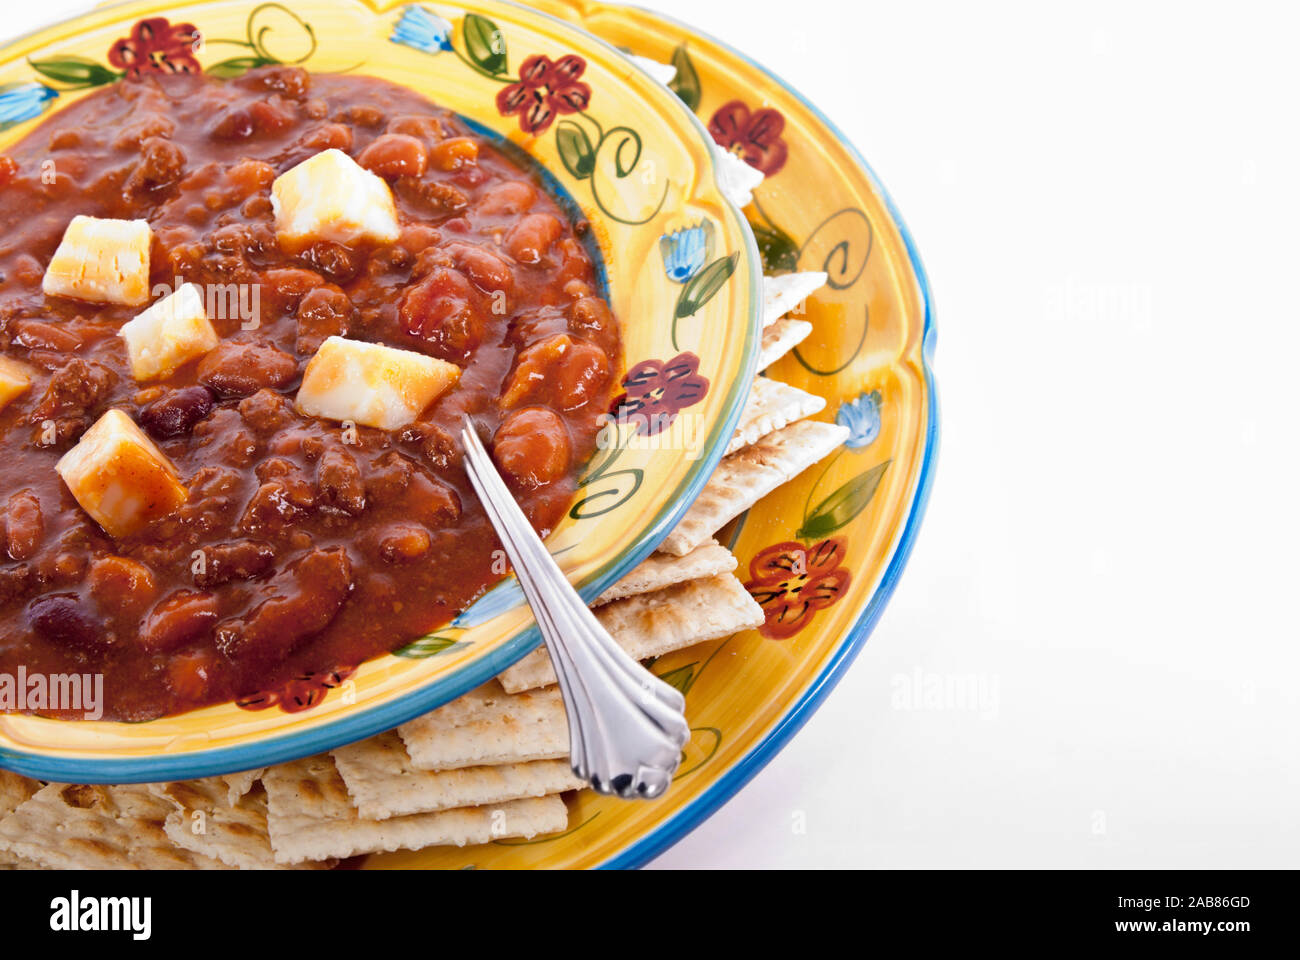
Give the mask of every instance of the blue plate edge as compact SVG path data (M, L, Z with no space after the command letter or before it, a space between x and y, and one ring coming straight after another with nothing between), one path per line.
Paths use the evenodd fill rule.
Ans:
M902 534L879 585L828 664L771 730L715 783L666 822L597 867L603 870L636 869L655 859L714 814L770 762L804 726L854 662L883 613L914 548L933 485L940 433L940 415L937 388L932 368L937 340L933 291L913 237L891 196L857 146L812 102L777 74L727 43L656 11L640 8L651 15L724 48L775 82L811 111L853 155L883 201L902 238L924 303L922 339L922 361L929 397L926 441L920 476L909 515Z

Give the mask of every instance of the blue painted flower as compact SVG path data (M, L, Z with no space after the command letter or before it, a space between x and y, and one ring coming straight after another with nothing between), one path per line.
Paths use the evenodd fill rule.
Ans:
M841 405L835 418L837 424L849 428L850 434L844 444L851 449L860 449L868 446L876 440L881 430L881 396L879 391L873 391L861 395L849 402Z
M699 224L664 234L659 242L667 277L674 282L684 284L694 276L706 263L712 250L714 239L714 227L710 221L703 221Z
M0 130L7 129L17 124L40 115L46 108L49 102L58 96L57 91L42 84L34 82L8 84L0 87Z
M453 27L449 21L418 6L406 6L389 39L392 42L399 43L430 54L452 50L451 37Z

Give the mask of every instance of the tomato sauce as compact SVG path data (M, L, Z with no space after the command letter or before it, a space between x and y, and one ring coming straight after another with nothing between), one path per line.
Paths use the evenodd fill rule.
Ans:
M472 418L536 529L545 535L565 513L619 380L620 338L583 239L587 224L571 221L534 176L461 121L411 91L372 77L312 75L276 65L231 81L184 74L125 80L89 95L46 120L0 158L0 353L38 371L33 389L0 411L0 673L103 673L107 719L142 720L280 688L299 677L350 668L445 624L501 576L499 545L465 477L458 431L465 414ZM159 383L135 383L118 329L142 309L44 296L42 274L73 215L148 220L152 228L151 281L157 292L187 281L202 287L220 345ZM384 431L302 416L292 403L304 369L321 342L333 334L425 353L461 366L460 382L405 428ZM179 510L116 542L85 513L54 470L59 459L106 410L129 414L176 465L190 497ZM274 178L319 151L337 147L388 182L396 200L402 236L392 245L317 243L289 254L276 241L270 191Z

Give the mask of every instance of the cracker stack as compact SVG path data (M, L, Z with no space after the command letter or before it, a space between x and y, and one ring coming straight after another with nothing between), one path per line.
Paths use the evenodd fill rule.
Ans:
M569 818L562 794L583 788L570 769L565 711L547 652L541 647L484 686L395 730L327 753L264 770L183 783L100 787L44 785L0 770L0 868L79 867L250 869L329 867L341 859L364 854L451 844L460 846L563 831ZM738 560L713 538L728 522L841 445L848 431L836 425L805 419L823 410L825 400L778 381L759 376L752 389L726 455L695 503L654 554L602 594L592 606L598 620L630 655L643 661L761 625L764 614L734 573ZM825 281L825 275L795 275L767 288L760 368L769 366L810 334L811 324L784 314Z

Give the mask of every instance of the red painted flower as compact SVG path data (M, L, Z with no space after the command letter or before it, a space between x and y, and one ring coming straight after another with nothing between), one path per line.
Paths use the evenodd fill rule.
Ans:
M589 86L579 80L586 68L585 60L570 53L553 62L544 55L533 55L521 64L519 81L509 85L500 91L496 99L497 108L503 116L518 115L521 128L525 133L536 135L545 131L558 115L575 113L586 109L590 101L591 91Z
M840 538L828 538L811 547L792 541L775 544L764 549L750 561L751 580L744 585L765 611L765 623L758 631L765 637L778 640L788 639L800 631L818 610L831 606L843 595L851 580L850 572L842 566L846 550L846 543Z
M709 123L709 131L717 143L769 177L782 169L787 159L787 146L781 135L785 125L784 117L774 109L764 108L753 111L741 100L734 100L717 109Z
M699 358L693 353L685 352L668 361L648 360L637 364L627 373L622 382L627 391L616 404L616 416L619 420L636 422L641 433L647 436L654 435L670 427L681 410L702 400L708 392L710 381L698 374Z
M134 26L130 36L119 39L108 51L108 60L112 65L125 71L127 76L137 77L146 74L198 73L202 69L194 54L199 37L197 28L191 23L172 24L164 17L141 19Z
M277 689L269 689L235 701L238 707L252 711L264 710L277 705L286 713L296 713L312 708L323 702L330 690L340 688L355 671L355 667L342 667L337 669L300 675Z

